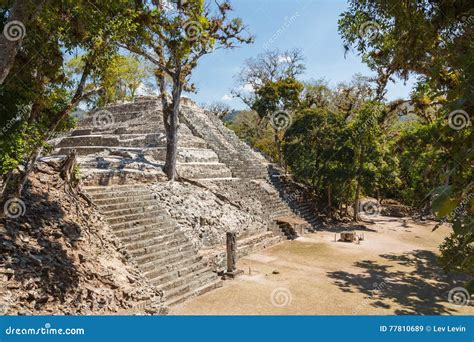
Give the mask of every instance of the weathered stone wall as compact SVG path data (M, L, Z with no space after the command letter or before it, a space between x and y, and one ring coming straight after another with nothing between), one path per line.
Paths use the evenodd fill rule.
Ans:
M264 232L268 230L267 222L258 209L261 205L259 201L245 199L237 202L234 198L227 197L225 192L211 190L184 182L161 182L153 184L151 188L162 205L177 222L180 227L193 242L198 249L212 248L225 243L225 234L229 231L236 232L239 239L243 239L250 236Z

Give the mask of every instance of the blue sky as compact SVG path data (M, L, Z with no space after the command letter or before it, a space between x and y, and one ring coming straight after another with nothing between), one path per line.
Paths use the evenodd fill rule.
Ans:
M361 58L354 53L348 53L344 58L344 50L342 41L337 30L337 23L339 16L347 7L346 1L338 0L231 0L234 10L234 16L241 17L255 38L255 43L231 50L218 50L212 54L203 57L193 75L192 79L197 87L197 94L187 94L198 103L209 103L220 101L227 103L232 107L238 109L242 109L246 107L239 99L230 99L230 90L235 87L234 75L238 73L247 58L253 57L262 52L267 48L285 50L295 48L301 49L305 58L306 71L301 79L307 80L324 78L332 85L345 81L349 81L354 74L372 75L371 71L361 62ZM402 81L389 85L387 97L390 100L408 95L413 83L409 81L405 86Z

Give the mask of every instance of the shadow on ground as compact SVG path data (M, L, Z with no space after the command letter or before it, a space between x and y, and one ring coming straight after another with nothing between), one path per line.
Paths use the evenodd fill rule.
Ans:
M390 302L395 302L400 308L395 310L393 314L430 315L451 314L457 311L445 307L449 290L456 286L461 286L464 280L462 275L450 273L446 275L437 264L436 256L433 252L425 250L416 250L411 252L399 255L391 254L383 254L379 256L387 261L382 263L369 260L360 261L353 264L362 271L355 273L340 271L326 273L342 291L351 293L358 292L365 294L369 299L358 305L370 305L377 308L390 308Z

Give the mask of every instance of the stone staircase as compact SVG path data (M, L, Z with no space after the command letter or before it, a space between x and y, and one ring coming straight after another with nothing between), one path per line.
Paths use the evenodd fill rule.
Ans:
M83 183L89 185L125 184L132 181L139 182L150 182L164 180L165 176L162 170L166 152L166 143L161 106L158 100L152 98L141 101L111 105L90 113L78 123L78 127L67 136L59 137L53 155L65 155L74 149L78 157L78 161L85 176ZM231 171L225 164L220 161L216 153L208 147L207 142L192 133L186 125L180 125L178 133L179 138L177 162L177 170L179 175L188 178L226 178L232 176Z
M207 142L209 146L215 151L218 156L220 161L226 164L232 172L232 176L237 178L260 179L267 177L267 162L263 156L256 152L249 146L238 138L231 130L224 126L220 120L213 115L196 106L190 106L182 108L182 119L194 134Z
M173 305L179 303L191 297L199 295L221 286L222 282L195 249L192 244L165 210L161 208L153 193L143 184L132 184L134 185L110 186L91 186L83 188L98 207L115 234L121 242L127 253L152 284L162 291L165 305Z
M190 106L183 109L182 113L184 120L193 133L205 140L216 153L221 161L227 165L235 178L254 179L265 179L276 191L267 191L266 198L262 198L262 204L264 202L272 219L281 216L296 216L301 218L308 222L314 230L318 226L320 222L315 214L316 210L306 199L304 195L297 188L288 186L280 181L280 174L275 165L271 164L259 153L255 151L245 143L232 131L223 125L220 119L196 106ZM290 228L284 228L285 235L292 239L300 234Z
M269 181L278 192L280 198L284 200L291 209L291 211L302 218L311 225L313 231L315 230L320 226L321 222L317 215L317 210L311 199L311 197L303 187L284 175L282 170L277 165L270 165L268 169L269 171Z

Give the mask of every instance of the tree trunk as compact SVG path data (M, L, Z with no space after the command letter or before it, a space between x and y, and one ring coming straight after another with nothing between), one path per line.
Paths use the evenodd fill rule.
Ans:
M163 119L167 120L167 124L165 124L167 140L166 156L164 170L169 180L173 181L178 178L176 167L178 138L179 116L180 105L182 90L182 84L180 78L180 73L177 73L177 75L173 81L173 88L171 105L166 107L166 114Z
M328 203L328 207L329 217L332 218L332 198L331 185L329 185L327 189L327 193L328 199L327 197Z
M29 155L27 162L26 162L24 171L21 173L17 183L14 190L14 196L18 198L20 198L27 180L28 176L33 169L34 166L38 158L41 155L43 148L41 147L37 148L35 148L33 152Z
M354 206L354 211L353 220L358 223L359 215L358 216L359 209L360 196L361 184L361 177L364 160L365 156L364 148L362 145L359 155L359 163L356 178L356 190Z
M281 143L279 135L278 137L278 132L279 131L275 130L275 134L274 138L275 140L275 144L277 148L278 157L278 161L285 171L285 173L289 172L287 171L285 162L283 159L283 154L281 150Z
M358 222L359 201L360 195L360 183L358 178L357 180L356 191L354 205L353 221L356 222Z
M25 35L28 34L24 26L33 21L40 11L45 1L36 1L16 0L11 8L11 15L5 27L4 33L0 35L0 86L4 82L14 64L15 58Z
M52 138L58 127L61 122L80 101L96 91L92 91L86 94L83 94L86 80L90 73L91 68L90 63L86 63L80 80L75 93L71 101L55 118L50 124L41 141L41 143L47 141ZM38 145L34 146L25 164L25 169L21 174L13 192L16 197L21 197L25 183L38 158L41 154L43 150L42 145L38 143Z

